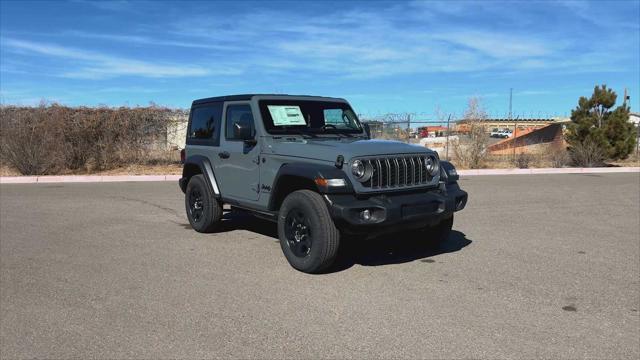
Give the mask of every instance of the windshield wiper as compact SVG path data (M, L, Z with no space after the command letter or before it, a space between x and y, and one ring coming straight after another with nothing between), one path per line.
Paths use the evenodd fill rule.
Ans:
M304 138L317 138L317 135L310 132L306 132L302 130L298 130L292 129L290 131L294 132L295 134L300 135Z
M348 138L352 138L354 136L348 133L335 132L337 133L335 134L342 135L343 135Z
M336 126L331 124L326 124L321 127L322 133L322 134L331 135L338 135L336 136L340 137L340 135L344 135L346 137L353 137L351 134L345 133L340 132ZM327 132L327 129L330 129L328 128L336 130L332 132Z

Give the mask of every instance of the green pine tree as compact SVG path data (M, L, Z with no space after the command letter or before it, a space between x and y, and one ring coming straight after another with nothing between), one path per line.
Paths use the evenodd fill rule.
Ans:
M576 108L571 112L571 122L566 137L571 154L579 165L592 165L605 159L616 160L625 158L634 150L636 138L636 131L633 125L628 121L630 109L625 104L612 109L616 102L617 96L614 91L603 85L599 87L596 86L590 98L581 97ZM593 161L584 161L585 156ZM584 154L585 150L594 154Z

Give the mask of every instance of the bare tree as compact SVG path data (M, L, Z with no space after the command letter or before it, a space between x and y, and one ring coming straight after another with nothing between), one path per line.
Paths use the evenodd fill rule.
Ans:
M485 126L485 121L488 117L480 99L476 97L472 97L468 101L467 109L465 110L464 117L460 122L467 136L462 136L456 141L452 142L453 150L458 162L461 166L474 169L482 166L487 154L488 138Z

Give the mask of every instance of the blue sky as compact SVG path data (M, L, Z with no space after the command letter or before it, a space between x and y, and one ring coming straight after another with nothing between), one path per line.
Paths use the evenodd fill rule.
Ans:
M490 1L364 2L235 2L101 1L35 2L2 0L0 11L0 95L3 104L36 104L42 99L73 105L147 105L150 101L173 107L188 107L195 98L238 93L282 93L336 96L349 99L360 114L375 115L390 112L412 112L427 118L436 113L462 113L469 96L480 96L491 115L504 115L508 110L509 88L514 88L514 113L527 115L567 114L575 106L580 95L589 95L596 84L606 83L620 93L628 86L634 112L640 108L640 1L581 2L577 1L507 2Z

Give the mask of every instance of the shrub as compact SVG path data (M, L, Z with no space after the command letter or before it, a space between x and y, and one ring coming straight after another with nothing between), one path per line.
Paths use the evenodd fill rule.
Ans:
M63 145L60 141L62 134L47 108L43 105L35 109L31 114L19 111L15 108L0 107L0 154L4 163L11 165L21 173L27 175L41 175L55 172L64 166L63 155Z
M584 167L594 167L603 165L606 157L604 149L597 143L589 139L580 142L574 143L570 149L571 160L575 166Z
M571 159L568 153L564 148L553 147L548 150L547 159L551 166L555 168L561 168L567 166L571 163Z
M531 154L525 153L521 153L516 155L512 158L512 164L516 167L522 169L526 169L530 167L534 161L534 156Z
M147 162L158 156L165 159L169 157L158 154L166 151L167 125L177 116L184 116L185 112L155 106L134 108L82 107L73 108L54 104L50 105L43 104L37 107L2 106L0 120L0 153L2 160L26 175L54 174L64 170L101 170L120 166Z
M464 115L464 120L469 130L467 137L461 137L456 141L452 142L454 153L460 165L467 168L473 169L482 167L487 154L488 138L486 134L486 130L482 120L486 119L487 115L481 104L479 99L475 98L469 99L467 110Z

